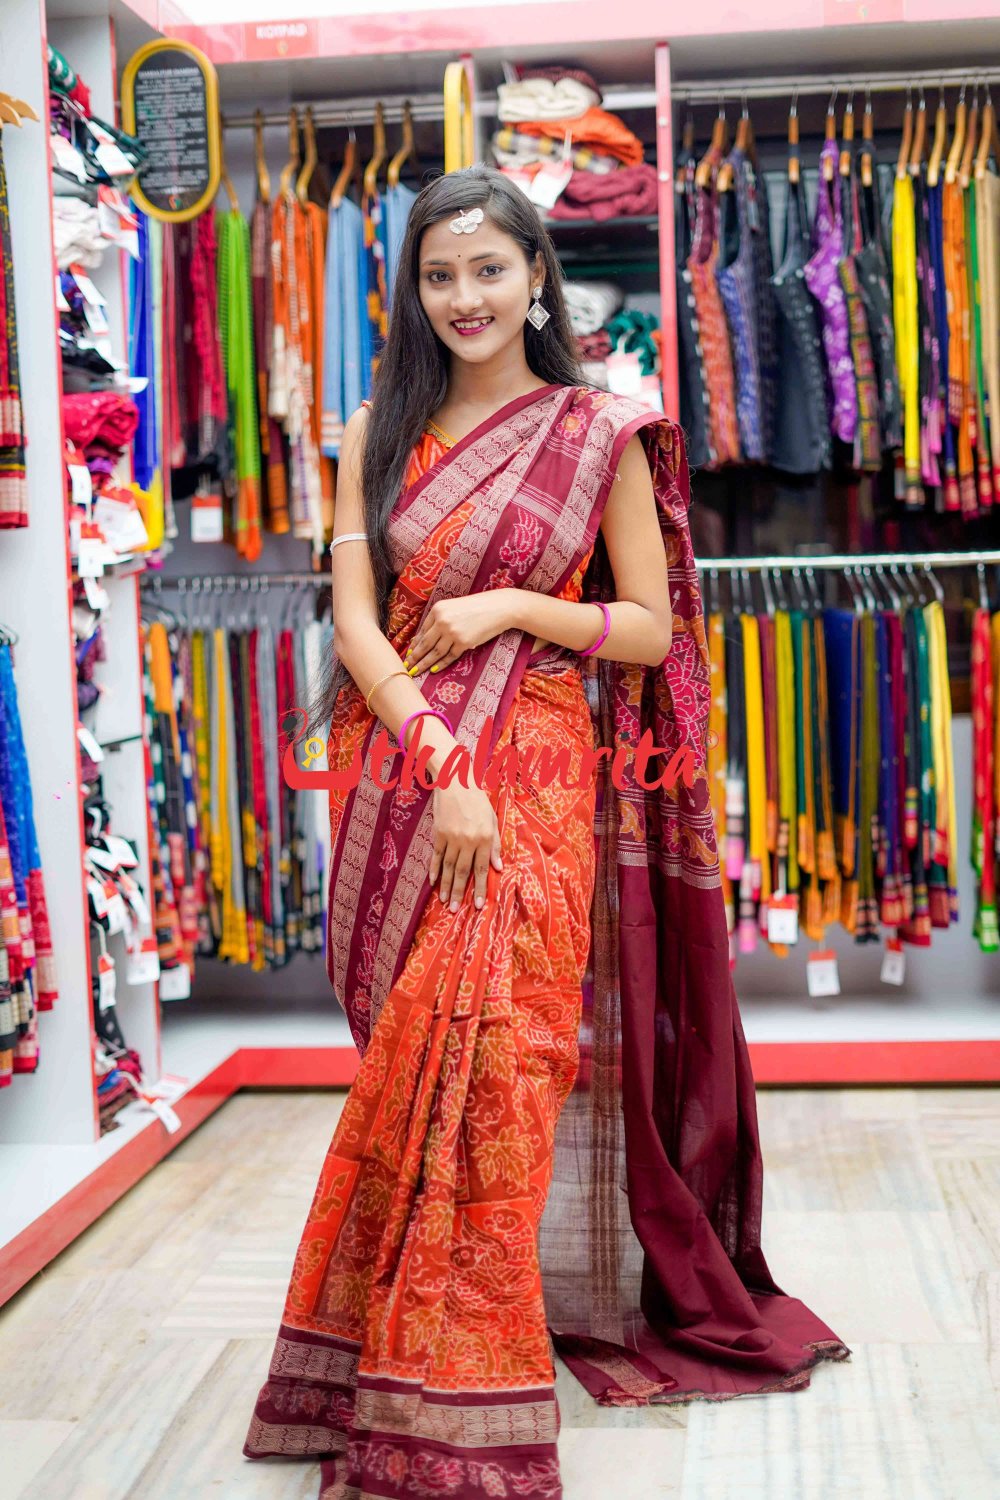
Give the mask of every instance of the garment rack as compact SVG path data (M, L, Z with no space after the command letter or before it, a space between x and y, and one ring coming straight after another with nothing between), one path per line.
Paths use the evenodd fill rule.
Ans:
M906 553L813 555L706 559L698 559L696 565L699 571L737 572L769 570L778 571L813 569L829 570L864 567L869 568L911 566L943 568L983 565L1000 565L1000 549L983 551Z
M835 76L830 73L800 76L773 75L761 78L738 78L684 80L676 78L672 79L672 92L676 101L683 104L716 103L727 100L782 98L786 96L823 96L829 98L832 93L871 93L932 91L936 89L965 86L968 90L1000 83L1000 67L971 67L952 67L926 72L885 72L873 73L841 71Z
M140 575L140 586L152 589L155 594L170 590L193 594L214 593L261 592L261 585L266 584L267 588L310 584L321 587L330 586L331 580L327 573L302 572L286 572L278 573L256 572L252 574L225 573L164 578L155 572Z

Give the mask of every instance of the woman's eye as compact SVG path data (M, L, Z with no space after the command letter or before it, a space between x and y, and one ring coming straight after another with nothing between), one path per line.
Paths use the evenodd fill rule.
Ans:
M495 271L499 272L503 269L500 265L495 264L484 267L484 271Z

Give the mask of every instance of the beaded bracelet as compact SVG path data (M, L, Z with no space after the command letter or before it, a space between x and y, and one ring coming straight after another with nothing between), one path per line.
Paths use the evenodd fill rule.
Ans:
M366 696L366 707L369 712L372 712L371 705L371 699L376 689L396 675L410 675L402 668L391 671L376 681L369 690Z
M597 603L604 613L604 627L599 637L591 646L577 653L581 656L589 656L598 650L607 638L611 625L611 620L609 608L603 601L587 601Z
M397 742L400 748L406 749L404 738L406 728L412 720L423 715L431 715L437 717L449 731L453 732L449 722L441 711L427 707L416 711L408 716L403 722L397 735Z

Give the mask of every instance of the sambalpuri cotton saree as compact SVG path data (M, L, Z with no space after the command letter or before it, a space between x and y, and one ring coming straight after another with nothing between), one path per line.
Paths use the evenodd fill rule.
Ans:
M505 586L612 602L615 584L598 526L624 446L638 432L648 457L669 567L674 642L659 668L588 658L510 630L418 681L472 755L486 725L495 763L512 747L522 770L490 791L501 834L503 870L490 869L486 905L477 912L470 891L452 915L429 885L432 796L419 786L380 792L367 770L378 723L352 682L339 695L331 725L330 765L346 768L360 744L367 773L352 791L331 794L332 848L327 967L363 1059L330 1146L297 1255L270 1369L252 1418L244 1453L318 1458L322 1499L561 1496L552 1346L601 1405L715 1400L806 1386L814 1363L850 1353L828 1326L773 1283L760 1246L762 1173L752 1074L730 975L728 940L706 769L710 661L688 525L688 470L679 428L635 401L590 389L552 384L512 401L408 481L389 523L395 573L387 635L402 653L434 600ZM636 744L647 727L661 750L645 779L686 746L693 752L694 780L647 792L605 760L577 787L583 749ZM553 745L566 751L571 771L545 786L524 771L529 756Z

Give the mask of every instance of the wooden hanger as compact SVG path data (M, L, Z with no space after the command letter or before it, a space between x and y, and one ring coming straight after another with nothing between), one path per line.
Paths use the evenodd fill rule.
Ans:
M835 108L838 89L835 84L827 109L825 128L825 140L828 142L837 140ZM823 177L828 183L832 182L834 170L832 156L828 156L823 159Z
M38 124L41 119L32 106L25 101L21 99L7 95L1 96L10 103L19 116L23 119L27 119Z
M914 175L919 174L923 162L924 150L926 138L926 101L922 85L919 89L919 104L913 133L912 146L909 161L909 172Z
M966 85L962 83L959 100L956 110L954 132L945 167L945 183L955 183L960 167L966 134L966 106L965 101Z
M978 103L978 83L974 90L972 103L968 113L966 124L966 138L959 170L959 183L963 190L968 188L973 173L973 160L978 137L979 110Z
M908 87L906 91L906 102L903 120L902 137L896 167L896 174L897 180L903 178L907 171L913 134L913 119L912 90Z
M259 108L255 111L254 122L254 143L257 190L259 201L265 205L270 204L270 179L266 163L263 140L264 115Z
M864 187L870 189L873 184L873 155L872 148L874 140L872 100L870 87L866 87L866 95L865 108L862 120L862 140L863 144L860 156L861 180Z
M719 111L713 126L712 134L709 146L697 166L695 176L696 186L700 188L709 187L713 170L727 150L728 144L728 123L726 119L724 100L720 99Z
M399 151L392 157L387 170L387 183L389 187L398 187L401 168L408 159L416 163L416 154L412 114L410 100L405 100L403 107L403 142Z
M852 150L854 139L855 125L853 103L853 88L849 94L845 108L842 135L842 147L839 160L839 175L843 178L850 178L852 171Z
M289 110L288 122L289 161L282 170L279 181L279 199L292 194L292 183L300 166L299 124L297 111L294 107Z
M945 149L947 132L947 112L943 84L940 90L938 106L935 117L934 135L927 170L927 182L932 188L938 184Z
M983 180L989 169L988 163L991 150L995 151L997 129L995 112L991 97L989 86L986 86L986 101L982 114L980 139L975 164L975 181Z
M22 122L20 113L16 108L13 98L9 95L0 93L0 123L9 123L21 128Z
M330 207L335 208L339 206L345 194L355 168L357 160L356 134L353 126L348 127L348 141L345 148L343 165L332 189L330 200Z
M297 178L295 191L297 199L303 207L307 204L309 185L318 160L314 122L311 106L306 106L303 132L306 147L303 165Z
M376 105L374 125L374 152L365 169L364 178L364 190L367 195L375 195L378 190L377 177L387 154L383 104L379 101Z
M799 148L799 121L797 103L797 91L792 97L789 109L787 131L787 138L789 147ZM798 150L789 151L787 167L788 181L793 184L798 184L800 180L800 162Z

